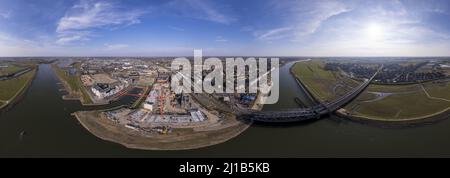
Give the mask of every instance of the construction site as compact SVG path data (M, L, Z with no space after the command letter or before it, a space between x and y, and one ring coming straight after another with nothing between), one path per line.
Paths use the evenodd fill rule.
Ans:
M140 98L135 106L131 108L124 108L117 110L103 112L104 117L131 130L142 132L145 134L154 134L152 133L166 134L171 133L174 128L190 128L210 124L211 118L216 118L213 120L218 120L217 116L215 117L197 103L192 100L190 94L175 94L170 88L169 77L165 74L160 74L153 85L148 87L144 93L140 94L133 94ZM121 95L130 95L132 94L124 93Z

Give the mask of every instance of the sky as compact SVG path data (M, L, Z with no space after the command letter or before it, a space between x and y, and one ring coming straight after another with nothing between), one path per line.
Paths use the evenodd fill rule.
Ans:
M203 55L244 56L450 56L450 1L446 0L150 0L103 0L0 0L0 56L193 56L193 49L203 49Z

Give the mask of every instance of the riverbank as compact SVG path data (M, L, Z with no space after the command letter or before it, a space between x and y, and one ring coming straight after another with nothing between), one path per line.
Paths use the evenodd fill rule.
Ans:
M366 124L380 127L385 128L392 128L411 127L436 123L450 118L450 108L435 114L424 117L412 118L408 119L394 120L381 119L365 117L357 116L352 116L345 113L345 111L337 111L336 114L337 116L342 117L349 120L363 124Z
M0 81L0 90L1 88L2 92L0 92L2 95L2 100L0 103L0 111L6 110L7 108L13 106L19 99L20 101L21 96L25 94L27 90L34 80L36 76L38 70L38 66L35 66L35 67L26 73L23 74L14 78L2 81ZM19 83L24 80L25 80L23 84ZM12 91L13 95L11 97L11 93ZM4 93L7 92L9 93Z
M322 60L317 59L313 60L298 61L292 66L290 70L294 77L299 80L302 85L307 89L307 93L312 96L317 103L328 103L337 99L343 96L354 88L358 87L362 83L347 76L340 72L329 71L324 68L326 62Z
M108 119L99 111L80 111L73 114L83 127L98 138L120 144L128 148L147 150L182 150L195 149L219 144L229 140L237 136L246 130L251 124L244 121L239 120L234 116L228 116L225 123L185 129L174 129L172 134L162 134L152 135L151 137L147 137L137 131L118 125L114 122Z
M72 76L67 75L65 71L58 66L56 62L50 65L52 69L63 86L67 94L62 97L62 99L67 100L80 100L81 104L84 105L94 105L94 104L87 93L83 87L79 78L78 75Z
M290 69L290 73L297 83L297 84L305 93L305 94L309 100L315 104L319 104L321 102L317 100L307 88L296 75L294 72L292 66Z
M120 144L128 148L146 150L186 150L206 147L222 143L234 138L241 134L251 126L252 122L238 118L233 113L223 112L221 119L217 115L217 111L204 108L201 105L200 109L208 119L207 123L189 127L177 127L173 128L172 132L168 134L145 134L141 131L130 129L107 118L104 113L105 110L88 111L79 111L72 114L81 124L87 130L98 138ZM263 108L255 103L252 107L255 109L259 109ZM119 110L121 108L115 108L115 110Z

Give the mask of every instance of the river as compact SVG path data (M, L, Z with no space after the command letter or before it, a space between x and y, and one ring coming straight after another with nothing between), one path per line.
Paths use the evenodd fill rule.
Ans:
M238 137L219 145L194 150L176 151L148 151L128 149L118 144L101 140L84 129L70 113L80 110L89 109L81 106L78 101L65 101L60 98L64 93L60 91L58 80L49 65L41 65L34 81L24 97L9 111L0 114L0 157L88 157L92 156L99 157L349 157L366 156L375 157L430 156L443 156L450 157L450 121L446 120L432 125L404 128L382 128L358 123L332 116L314 122L294 124L287 126L272 126L254 125ZM280 73L280 99L277 104L265 106L264 110L273 110L299 107L293 97L298 97L307 103L304 95L289 72L289 68L294 63L288 63L281 68ZM131 102L135 98L126 98L113 105L119 105ZM21 135L24 130L25 134Z

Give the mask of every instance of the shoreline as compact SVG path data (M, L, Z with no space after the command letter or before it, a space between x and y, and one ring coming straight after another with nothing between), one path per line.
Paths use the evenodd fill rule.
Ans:
M408 119L394 120L385 120L359 116L352 116L336 111L336 115L345 119L364 124L368 124L385 128L411 127L425 125L429 124L433 124L450 118L450 108L449 108L445 110L428 116L421 117Z
M315 104L319 104L322 103L321 100L320 100L314 96L314 94L308 88L308 86L301 81L300 77L295 74L293 70L294 66L299 63L304 62L309 60L299 60L301 61L296 61L289 69L289 71L291 75L296 81L297 85L303 90L310 101Z
M38 69L39 71L39 67L38 65L34 67L34 68L27 72L34 72L33 76L29 79L26 83L12 98L10 102L3 104L5 105L0 106L0 113L7 111L10 109L22 99L27 92L31 85L35 79L37 75Z
M81 97L79 92L73 91L67 82L67 81L62 78L58 73L55 68L58 67L57 64L53 63L52 65L51 63L51 67L55 75L58 79L61 84L62 86L63 84L64 92L68 93L66 95L65 93L62 97L63 100L74 101L78 100L82 104L80 105L85 106L85 103L82 97Z
M82 111L73 112L72 114L85 129L95 136L103 140L119 144L127 148L143 150L165 150L169 151L174 150L187 150L203 148L212 146L226 142L240 135L250 127L254 123L251 121L241 119L234 114L225 112L223 120L210 123L206 125L197 126L185 128L172 128L175 130L170 134L166 135L158 134L147 136L138 131L131 130L108 119L101 112L115 110L125 107L125 106L116 107L102 110ZM263 107L254 102L252 107L259 110ZM258 98L262 98L262 95L258 93Z
M104 140L119 144L127 148L143 150L164 150L168 151L179 150L187 150L203 148L223 143L232 139L238 136L250 127L252 123L246 123L234 117L228 119L236 119L234 122L223 128L205 127L201 128L205 131L195 131L197 128L184 129L180 129L180 133L169 135L156 135L153 137L146 137L139 134L141 133L116 125L116 124L100 115L100 111L79 111L72 114L80 123L85 129L95 136L103 140Z

